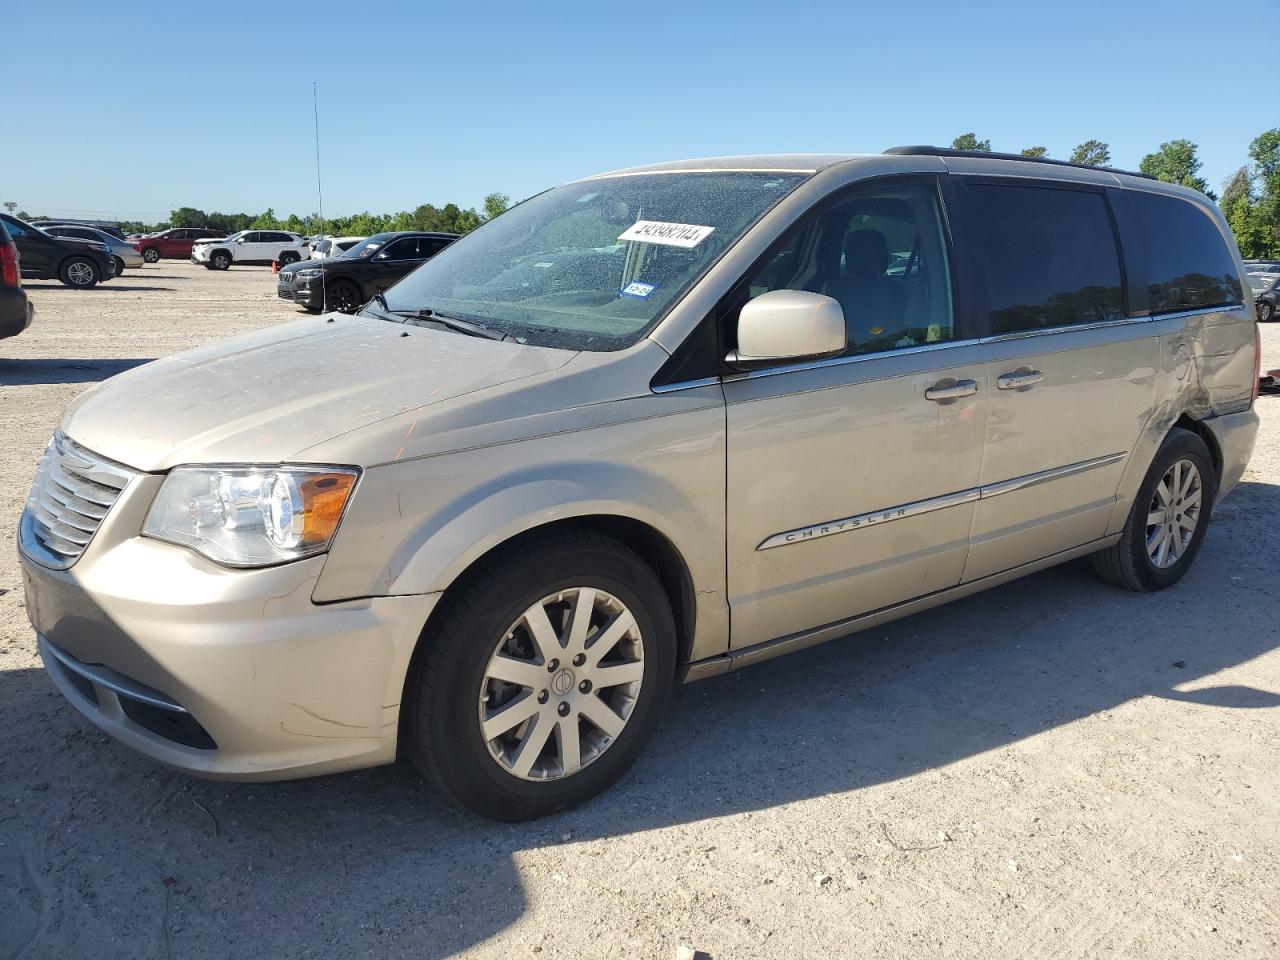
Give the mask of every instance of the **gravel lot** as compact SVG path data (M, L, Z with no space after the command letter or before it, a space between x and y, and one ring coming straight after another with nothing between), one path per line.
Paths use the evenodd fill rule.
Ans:
M0 958L141 957L673 957L684 943L717 958L916 957L1280 957L1280 537L1280 396L1260 399L1263 431L1246 481L1220 507L1194 572L1162 595L1131 595L1098 583L1081 565L1068 565L868 633L679 691L659 741L623 783L586 808L526 827L489 825L444 808L407 766L289 784L235 785L198 781L162 768L108 741L66 704L42 674L24 609L13 533L38 457L62 410L82 388L137 363L295 316L263 267L215 273L173 260L134 271L91 292L32 282L37 322L23 337L0 342L0 910ZM1280 324L1264 329L1267 365L1280 367Z

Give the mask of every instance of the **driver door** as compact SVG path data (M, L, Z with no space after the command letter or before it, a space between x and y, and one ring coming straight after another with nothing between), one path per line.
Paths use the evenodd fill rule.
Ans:
M725 378L727 421L728 580L734 649L808 631L959 584L965 566L981 468L986 417L985 367L978 343L964 342L955 322L947 240L936 179L904 176L836 194L794 226L742 285L738 304L775 288L805 290L835 297L844 309L848 346L841 357L758 370Z

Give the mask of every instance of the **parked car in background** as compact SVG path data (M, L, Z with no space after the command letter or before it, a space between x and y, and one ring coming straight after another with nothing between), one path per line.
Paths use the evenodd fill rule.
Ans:
M34 308L22 287L18 250L7 230L4 222L0 219L0 339L16 336L24 331L30 324L34 315Z
M343 236L345 237L322 238L310 244L310 259L323 259L340 255L348 251L353 247L368 238L361 236Z
M287 269L282 266L277 287L278 297L297 303L313 313L327 309L350 313L430 259L458 238L457 234L430 232L389 232L376 235L358 243L340 256L305 262Z
M1113 585L1148 593L1174 586L1194 565L1216 505L1241 479L1255 442L1258 338L1234 241L1220 210L1202 193L1140 176L1058 162L918 147L876 156L757 156L678 161L588 178L534 195L423 264L355 316L296 321L151 363L81 394L64 415L39 469L17 534L28 612L51 683L101 730L154 759L206 777L261 779L318 775L410 758L448 797L486 817L521 821L580 804L619 778L656 732L675 682L716 676L942 604L1082 556ZM1188 595L1142 604L1151 625L1180 616ZM1019 624L1027 658L1040 639L1035 622ZM913 251L901 272L889 274L898 249ZM316 269L346 269L349 254Z
M144 236L133 241L134 246L146 262L153 263L163 258L176 259L188 259L191 255L193 243L199 240L221 238L225 232L204 228L184 228L168 229L157 233Z
M1280 268L1275 272L1250 272L1248 276L1251 291L1255 298L1256 314L1258 322L1269 322L1275 320L1280 299Z
M115 276L116 264L106 243L53 236L32 225L7 214L0 214L8 232L18 247L21 276L31 279L56 279L73 288L88 288Z
M57 224L43 228L46 232L53 236L101 242L107 244L116 263L116 274L121 275L126 267L142 267L144 258L131 242L117 237L98 228L76 225Z
M50 225L92 227L120 240L127 239L123 231L117 222L111 221L76 219L78 218L42 218L35 220L29 221L32 225L46 230Z
M190 259L210 269L225 270L233 264L269 265L274 261L283 266L296 262L306 257L309 253L303 237L295 233L270 230L244 230L225 238L197 240L193 245Z

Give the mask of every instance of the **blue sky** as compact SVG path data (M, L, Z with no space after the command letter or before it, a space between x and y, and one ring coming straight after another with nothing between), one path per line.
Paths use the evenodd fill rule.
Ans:
M945 143L971 129L1002 151L1043 143L1058 158L1089 137L1110 142L1114 164L1131 168L1164 140L1185 137L1199 143L1204 175L1215 190L1245 158L1249 140L1280 120L1266 81L1246 82L1259 63L1248 41L1254 30L1275 32L1276 0L1126 2L776 2L486 3L325 2L110 3L0 3L0 45L9 81L0 169L0 197L34 213L164 219L171 207L306 214L316 208L311 84L318 81L325 212L392 211L428 202L474 205L495 189L519 198L550 185L597 171L670 158L752 152L876 152L897 143Z

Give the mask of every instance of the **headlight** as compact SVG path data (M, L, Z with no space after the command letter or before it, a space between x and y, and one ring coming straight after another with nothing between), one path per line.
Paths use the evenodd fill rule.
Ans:
M322 270L317 268L308 268L293 271L296 278L309 279L318 276L322 273Z
M324 552L329 547L359 474L356 469L343 467L251 467L195 468L176 468L167 477L144 522L143 535L192 548L217 563L238 567L257 567L281 563Z

